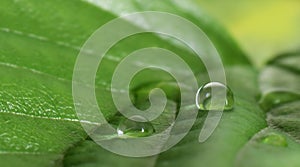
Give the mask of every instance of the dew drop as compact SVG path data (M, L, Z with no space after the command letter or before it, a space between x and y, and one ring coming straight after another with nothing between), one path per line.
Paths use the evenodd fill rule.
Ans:
M233 109L234 103L234 98L233 93L229 87L221 83L217 82L209 82L198 89L196 96L196 104L199 110L229 110ZM214 90L214 97L212 97L212 90ZM226 98L224 101L224 93ZM213 99L215 101L212 103Z
M140 116L133 116L129 118L131 119L125 119L121 121L117 129L117 132L119 136L125 136L123 135L134 137L143 137L150 136L153 132L154 134L154 128L150 122L146 122L148 121L144 118Z
M261 98L259 103L261 108L265 111L269 111L271 109L284 103L287 103L296 100L300 98L300 95L296 93L283 91L273 91L275 92L270 92L266 94L264 94Z
M266 144L276 146L286 147L288 145L285 137L279 134L275 133L271 133L267 134L268 135L262 137L261 139L260 137L260 142Z

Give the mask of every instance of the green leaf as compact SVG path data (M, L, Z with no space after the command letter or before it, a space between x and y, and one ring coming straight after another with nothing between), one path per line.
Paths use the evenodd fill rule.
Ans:
M144 159L144 165L159 166L180 166L184 165L189 166L232 166L234 163L236 155L240 149L253 135L266 126L263 112L259 108L255 103L255 96L258 92L255 82L256 73L249 67L232 67L227 69L228 79L228 83L234 92L236 99L235 109L233 111L225 112L218 127L209 140L204 143L198 143L198 136L207 113L199 112L199 117L191 131L180 143L171 149L157 156L153 156L150 161L148 158ZM96 147L96 144L87 141L80 145L70 150L65 157L64 162L67 166L85 166L89 162L91 166L99 164L108 166L112 164L119 166L132 166L141 161L141 158L135 158L135 161L131 158L125 158L114 154L99 147ZM243 84L248 78L254 83L248 84ZM237 78L232 76L245 76L237 80Z
M134 165L143 166L175 166L179 165L196 166L232 166L237 152L253 135L266 126L263 112L259 109L255 98L259 92L256 80L257 73L244 54L221 26L216 23L193 4L186 1L157 0L145 1L126 0L100 1L90 1L69 0L61 1L57 0L47 1L21 0L12 1L8 0L2 0L0 7L0 74L0 98L0 123L2 127L0 131L0 161L5 162L3 166L90 166L109 165L130 166ZM146 10L155 10L173 13L188 19L200 27L213 42L220 54L226 69L228 84L234 92L236 101L234 110L225 113L218 128L206 143L198 143L197 139L201 127L207 113L199 113L197 121L191 132L176 146L170 150L157 156L148 158L127 158L119 156L104 150L91 141L86 140L87 136L81 127L74 111L71 88L71 80L76 57L82 45L95 30L107 22L125 13L136 12ZM104 73L97 74L96 83L96 91L98 103L103 109L103 113L109 121L116 117L117 112L109 92L109 85L113 71L120 60L136 49L152 46L161 47L170 50L179 55L185 60L196 74L203 73L205 69L201 61L196 59L192 51L169 38L165 39L155 34L149 33L130 37L114 46L108 53L103 63ZM139 101L150 84L162 86L166 82L172 82L172 78L160 72L157 76L145 80L137 79L133 84L133 91L139 95L136 99L137 106L143 106L143 100ZM170 90L165 89L170 100L176 100L175 88ZM156 128L164 128L169 119L161 119ZM199 84L207 81L199 79ZM170 114L167 118L174 116Z
M63 165L66 166L87 166L115 166L119 167L128 166L140 166L151 167L155 166L156 156L144 158L133 158L123 157L115 154L103 149L93 142L94 141L87 140L82 143L81 143L76 147L74 148L69 152L68 153L64 159L64 161Z
M299 158L300 152L299 154L300 145L294 140L286 134L272 128L266 128L254 136L240 151L236 159L235 166L240 167L254 167L252 166L261 167L267 167L296 166L300 166Z
M267 113L268 127L257 134L250 140L240 152L236 160L236 166L243 167L251 166L264 167L273 166L271 167L282 166L299 166L300 162L298 158L300 155L300 146L299 142L300 136L300 116L299 112L300 108L300 89L299 85L300 73L299 69L300 53L295 52L295 53L284 54L271 61L263 70L260 77L260 83L262 94L261 104Z
M148 0L144 1L132 0L112 0L108 2L101 0L83 0L93 4L101 8L111 12L118 16L127 14L132 13L146 11L158 11L172 13L187 19L200 27L207 35L214 44L220 54L223 61L224 65L250 64L248 59L245 54L237 45L232 39L226 30L209 16L204 13L202 9L197 6L192 0L183 1L179 0L164 0L163 2L159 0Z
M267 109L268 113L268 122L270 126L277 128L289 134L299 140L300 138L300 120L298 120L299 116L300 102L300 72L299 68L300 58L300 53L294 53L290 54L285 54L280 56L274 60L270 62L268 66L264 69L261 75L261 87L263 94L261 102L262 106Z

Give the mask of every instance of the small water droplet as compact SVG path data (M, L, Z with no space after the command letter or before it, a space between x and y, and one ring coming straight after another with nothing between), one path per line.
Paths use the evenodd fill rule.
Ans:
M196 103L197 107L201 110L229 110L233 109L234 103L234 98L233 93L229 87L221 83L217 82L210 82L200 87L197 92L196 97ZM214 101L212 104L212 89L214 89ZM223 97L225 92L225 101L224 101Z
M129 119L125 119L121 121L117 129L117 132L119 136L128 135L126 136L139 137L143 137L150 136L153 132L154 134L154 128L150 122L146 122L148 121L146 119L142 117L137 115L138 116L133 116ZM133 121L134 120L136 121Z
M285 137L279 134L275 133L272 132L272 133L267 134L267 135L260 138L260 142L266 144L276 146L286 147L288 145Z

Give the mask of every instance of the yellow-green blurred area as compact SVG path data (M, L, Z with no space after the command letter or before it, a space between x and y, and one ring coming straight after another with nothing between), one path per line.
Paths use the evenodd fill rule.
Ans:
M222 1L218 0L196 0L201 7L209 14L211 15L224 25L242 48L250 57L253 63L260 67L270 59L280 53L284 52L288 52L300 49L300 0L243 0L239 1L235 0L226 0Z

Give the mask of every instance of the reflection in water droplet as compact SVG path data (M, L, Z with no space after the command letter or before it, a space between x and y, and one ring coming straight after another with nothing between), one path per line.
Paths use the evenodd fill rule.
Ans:
M265 136L261 138L260 137L260 142L266 144L276 146L286 147L288 145L285 137L279 134L275 133L270 133Z
M140 116L134 116L129 119L124 119L126 120L121 121L117 129L117 132L119 136L123 136L123 135L135 137L143 137L150 136L153 132L154 134L154 128L151 123L146 121L146 119ZM137 120L138 121L133 121L133 120Z
M196 103L197 107L201 110L229 110L233 109L234 103L234 98L233 93L230 88L223 84L218 82L210 82L200 87L197 92L196 97ZM214 101L212 104L212 89L214 89ZM224 94L224 92L226 96L225 103L224 105L224 98L223 100Z

